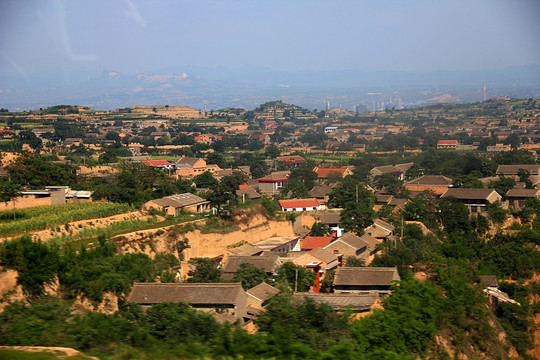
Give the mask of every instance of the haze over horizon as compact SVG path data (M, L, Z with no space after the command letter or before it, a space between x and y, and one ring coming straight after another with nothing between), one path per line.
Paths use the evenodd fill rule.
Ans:
M247 0L223 1L214 0L192 1L139 1L135 0L111 1L4 0L0 6L0 76L47 76L52 74L78 72L97 73L105 69L130 74L143 72L154 73L166 69L187 67L228 68L257 67L283 71L317 71L340 70L426 72L440 70L481 70L540 63L540 47L537 41L540 29L537 17L540 12L540 2L532 0L522 1L493 0L438 2L424 0L402 1L288 1L256 2Z

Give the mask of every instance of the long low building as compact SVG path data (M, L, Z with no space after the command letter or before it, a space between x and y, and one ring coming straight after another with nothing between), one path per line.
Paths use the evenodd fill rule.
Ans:
M193 213L203 213L211 210L210 202L196 195L189 193L185 193L164 197L159 199L151 200L144 204L143 208L148 210L153 208L164 212L168 215L174 216L178 216L182 210Z
M278 201L282 211L288 212L291 211L301 212L306 211L312 211L321 210L322 206L315 197L310 199L302 199L280 200Z
M440 198L456 198L460 202L467 206L472 214L479 213L483 213L487 212L488 204L498 201L502 201L502 197L494 189L472 188L449 188Z
M389 293L393 282L401 280L396 267L343 267L337 269L335 275L333 284L335 293L361 293L376 292L382 294Z
M128 301L139 304L145 309L153 305L166 302L171 302L175 303L184 302L188 303L194 308L210 312L214 310L218 310L223 313L227 313L241 319L246 315L247 299L247 295L240 283L135 283L128 297Z

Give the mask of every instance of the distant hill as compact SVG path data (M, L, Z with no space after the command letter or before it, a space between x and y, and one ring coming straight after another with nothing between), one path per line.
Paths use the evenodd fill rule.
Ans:
M361 103L369 106L386 101L392 96L400 96L405 106L409 106L438 100L462 102L472 102L483 100L483 84L487 86L488 98L501 96L521 98L540 97L540 64L502 69L471 71L445 71L418 73L406 72L365 72L354 70L315 72L288 72L249 67L236 69L208 68L166 69L158 73L126 74L109 70L96 74L75 73L44 77L0 77L0 107L12 110L35 109L62 103L77 104L99 109L112 109L135 105L155 104L168 105L185 105L201 110L206 106L208 110L230 107L240 107L251 109L269 100L278 99L310 109L324 109L328 100L332 107L340 106L352 110L353 106Z

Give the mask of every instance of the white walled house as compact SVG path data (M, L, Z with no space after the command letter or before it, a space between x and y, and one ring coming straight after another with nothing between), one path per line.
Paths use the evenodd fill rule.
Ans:
M281 208L281 211L288 212L296 211L297 212L310 211L314 211L321 210L322 206L317 199L313 198L311 199L299 199L283 200L279 200L279 204Z

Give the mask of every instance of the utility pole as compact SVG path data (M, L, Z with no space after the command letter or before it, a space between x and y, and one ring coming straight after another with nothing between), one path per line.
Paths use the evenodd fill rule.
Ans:
M356 203L358 203L358 184L356 184Z
M401 219L401 234L400 239L403 243L404 226L404 219L402 214Z
M295 283L295 288L294 292L296 293L297 291L298 275L298 268L296 268Z

